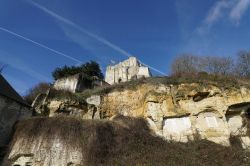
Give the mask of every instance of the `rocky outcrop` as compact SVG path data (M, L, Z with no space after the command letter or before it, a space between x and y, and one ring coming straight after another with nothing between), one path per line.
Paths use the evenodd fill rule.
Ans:
M231 135L238 135L242 140L243 146L246 147L250 146L250 141L245 123L249 123L249 119L245 116L250 110L250 90L244 87L227 89L220 88L214 85L208 85L204 86L194 83L192 84L168 85L163 85L157 86L145 84L139 86L134 90L117 91L104 95L100 107L101 112L103 113L105 118L109 118L117 114L121 114L126 116L139 117L144 117L150 124L152 129L159 135L164 137L165 139L186 142L197 136L220 144L226 145L230 144L229 139Z
M238 87L224 88L211 84L206 84L193 83L189 84L160 84L156 85L150 84L141 84L132 89L115 90L111 92L100 95L93 95L88 98L85 104L68 100L48 100L44 105L49 111L49 116L54 116L61 113L65 113L71 115L75 115L84 119L112 119L113 116L120 115L135 117L142 117L148 121L152 130L158 135L168 140L173 140L182 142L186 142L197 137L228 146L230 144L229 140L230 136L239 136L242 140L243 145L246 149L250 145L250 141L246 124L250 122L246 115L250 113L250 90L244 86Z
M201 149L199 144L193 151L204 149L211 145L214 147L209 153L205 153L204 156L208 154L222 154L213 150L219 147L225 149L223 156L238 158L234 151L228 147L232 142L232 138L236 138L240 141L240 145L245 149L250 148L250 89L246 86L237 86L228 88L211 83L203 84L199 83L159 84L141 83L131 88L114 86L114 90L93 91L83 94L76 94L64 92L49 92L46 94L38 96L32 106L38 115L49 116L46 118L35 118L18 123L14 137L11 144L10 150L6 158L6 165L106 165L110 165L117 157L120 161L112 165L126 165L126 161L121 164L119 157L123 156L127 162L128 160L127 155L141 154L133 159L131 159L129 164L139 158L144 158L145 155L160 150L162 145L166 148L153 156L149 155L150 160L156 158L162 154L169 155L166 151L177 148L172 145L176 144L180 145L181 149L191 143L193 147L196 142L206 142L206 146ZM243 156L242 163L248 163L249 157L244 157L245 150L238 156ZM227 151L231 150L233 155L227 156ZM184 151L181 156L182 157L190 151ZM200 157L199 152L193 155ZM184 161L191 158L187 155ZM174 162L169 165L179 165ZM172 161L166 156L167 161ZM146 165L143 161L140 165ZM177 156L174 152L172 156ZM158 157L158 162L162 159ZM136 161L134 165L139 165ZM200 165L207 160L206 158ZM175 153L181 153L181 150Z
M4 165L14 165L25 166L29 165L36 166L47 166L80 165L86 165L90 164L91 152L91 148L100 141L101 141L102 137L98 136L102 133L104 138L106 134L109 137L109 131L101 131L100 129L103 125L110 129L114 130L115 125L111 122L83 121L79 119L75 118L63 117L58 117L56 118L35 118L20 122L17 126L15 134L12 141L11 150L8 155L5 161Z

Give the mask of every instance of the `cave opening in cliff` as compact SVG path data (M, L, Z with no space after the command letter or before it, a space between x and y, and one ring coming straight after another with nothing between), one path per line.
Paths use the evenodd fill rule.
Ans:
M246 114L247 119L250 119L250 106L246 111L245 116Z

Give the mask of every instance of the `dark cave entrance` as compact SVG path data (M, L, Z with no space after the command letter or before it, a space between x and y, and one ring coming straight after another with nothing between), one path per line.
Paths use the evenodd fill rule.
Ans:
M250 119L250 107L246 110L245 114L247 119Z

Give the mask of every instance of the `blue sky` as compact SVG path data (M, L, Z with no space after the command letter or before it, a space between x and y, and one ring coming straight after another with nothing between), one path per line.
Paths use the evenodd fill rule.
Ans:
M132 55L137 57L144 63L152 67L154 75L168 74L170 71L170 65L175 56L185 53L192 53L197 55L230 56L235 56L241 50L249 50L250 36L250 0L104 0L76 0L72 1L66 0L38 0L34 1L24 0L0 0L0 64L8 64L7 68L4 69L3 74L19 93L24 95L29 88L40 82L52 82L51 72L57 67L65 65L77 65L92 60L98 61L105 73L105 67L113 61L118 62Z

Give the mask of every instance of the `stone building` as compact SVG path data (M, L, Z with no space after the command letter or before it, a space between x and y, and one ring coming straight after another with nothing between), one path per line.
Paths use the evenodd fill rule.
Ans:
M0 153L2 151L8 142L9 141L13 126L17 121L31 116L32 114L32 110L31 112L30 107L23 99L11 86L5 79L1 74L0 76Z
M93 81L89 84L91 85L87 85L86 80L86 78L83 73L79 73L71 76L66 77L56 80L54 84L54 88L58 90L64 90L69 91L74 93L79 92L81 92L86 89L99 87L102 86L108 86L109 84L104 81L103 80L96 77L93 77Z
M106 70L106 72L105 81L111 85L117 83L129 81L132 79L137 79L143 77L151 77L151 74L149 68L140 63L136 58L137 57L130 57L130 58L118 64L112 66L108 66Z

